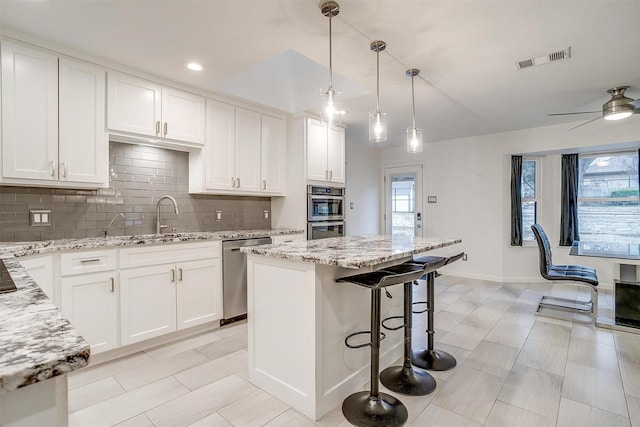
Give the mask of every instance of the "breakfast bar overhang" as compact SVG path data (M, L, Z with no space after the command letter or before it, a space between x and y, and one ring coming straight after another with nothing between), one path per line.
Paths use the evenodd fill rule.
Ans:
M250 381L313 420L318 419L342 402L345 397L362 387L368 381L369 359L368 348L348 349L344 343L344 338L352 332L369 329L370 299L368 290L334 282L338 278L375 270L387 266L402 263L417 254L461 243L461 239L405 237L394 237L387 235L343 237L243 248L247 254L248 302L248 327L249 375ZM403 333L388 332L380 350L380 367L384 368L402 357ZM398 297L383 300L381 318L402 313L402 286L388 289Z

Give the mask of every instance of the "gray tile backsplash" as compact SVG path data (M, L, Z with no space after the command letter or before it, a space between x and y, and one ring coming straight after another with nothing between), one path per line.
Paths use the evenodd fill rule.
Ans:
M109 229L109 235L130 235L155 233L155 209L157 200L164 195L170 195L177 200L180 215L175 215L170 201L163 201L161 207L162 224L167 224L169 232L174 226L177 232L255 229L270 228L271 222L263 218L265 209L270 211L270 199L265 197L188 195L188 153L151 147L110 142L110 188L95 190L79 190L0 186L0 241L25 241L102 236L109 221L119 213L123 213L126 218L118 217ZM51 209L52 226L30 226L29 221L29 209ZM215 221L215 211L222 211L222 221Z

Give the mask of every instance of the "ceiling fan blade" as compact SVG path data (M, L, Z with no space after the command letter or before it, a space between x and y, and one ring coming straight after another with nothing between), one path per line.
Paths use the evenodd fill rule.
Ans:
M587 112L577 112L559 113L552 113L546 115L548 116L559 116L568 115L585 114L600 113L603 111L589 111Z
M601 119L602 117L600 116L588 121L587 121L583 123L573 127L567 130L572 130L580 127L595 121Z

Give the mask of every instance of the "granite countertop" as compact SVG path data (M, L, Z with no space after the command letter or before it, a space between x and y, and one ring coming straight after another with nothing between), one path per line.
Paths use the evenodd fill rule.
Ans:
M463 242L457 238L442 238L428 237L424 238L394 237L387 235L364 235L362 236L349 236L288 243L280 245L265 245L241 248L241 252L284 259L351 268L360 268L377 265L387 262L411 256L415 254Z
M18 262L17 257L60 251L118 247L153 244L215 240L226 240L302 233L303 230L277 229L268 230L251 230L138 235L140 236L116 236L101 238L71 239L33 242L13 242L0 244L0 255L17 287L17 291L0 294L0 392L9 391L76 370L87 365L90 354L90 347Z
M18 289L11 293L0 294L0 311L1 315L0 330L0 392L12 390L54 377L87 366L90 354L90 347L58 309L46 296L15 258L6 257L3 260Z
M140 235L132 236L115 236L79 239L68 239L26 242L13 242L0 244L0 255L7 254L17 257L60 251L93 249L154 244L188 242L212 240L227 240L303 233L303 230L281 229L266 229L262 230L241 230L210 232L194 232Z

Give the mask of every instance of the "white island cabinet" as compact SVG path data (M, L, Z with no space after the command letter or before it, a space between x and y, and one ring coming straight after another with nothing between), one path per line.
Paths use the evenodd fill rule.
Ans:
M418 238L412 239L393 238L389 236L351 236L241 248L247 253L249 379L256 385L316 421L369 381L369 347L348 350L344 343L344 338L352 332L370 330L370 291L357 285L334 282L338 278L375 270L385 266L401 263L415 254L460 243L461 239ZM380 358L381 370L402 356L403 333L399 331L387 333L387 338L381 343ZM383 300L381 318L403 314L402 285L388 288L396 298Z

